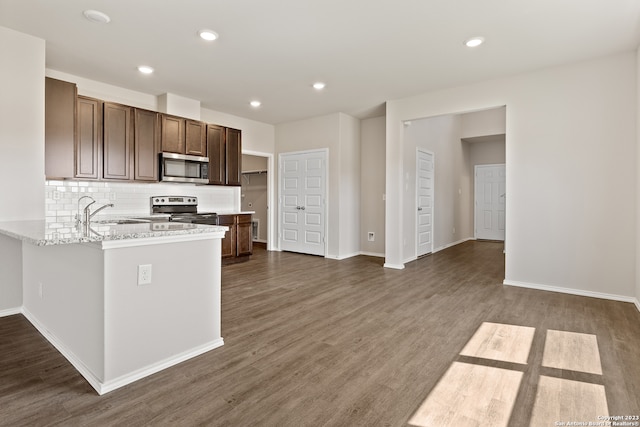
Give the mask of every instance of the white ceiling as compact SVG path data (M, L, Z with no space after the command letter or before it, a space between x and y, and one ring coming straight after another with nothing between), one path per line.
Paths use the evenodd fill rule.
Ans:
M45 39L48 68L154 95L168 92L201 101L203 107L272 124L338 112L342 112L361 118L382 114L384 102L436 89L455 86L634 49L640 44L640 0L252 0L0 0L0 25ZM112 18L109 24L95 24L82 17L85 9L101 10ZM221 37L213 43L204 42L195 34L202 28L214 29ZM481 34L486 44L472 50L462 45L465 38ZM143 63L156 69L152 76L141 76L135 68ZM318 79L327 82L326 90L317 93L310 85ZM263 101L258 110L248 106L251 99Z

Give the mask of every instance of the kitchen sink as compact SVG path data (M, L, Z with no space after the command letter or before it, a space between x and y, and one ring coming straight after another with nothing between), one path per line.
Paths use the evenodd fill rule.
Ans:
M150 220L138 219L120 219L118 220L109 220L95 221L95 223L103 225L113 225L134 224L143 224L152 222Z

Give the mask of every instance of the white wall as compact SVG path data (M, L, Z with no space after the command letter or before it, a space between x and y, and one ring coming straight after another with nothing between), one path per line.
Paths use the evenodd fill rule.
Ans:
M0 220L40 219L44 217L44 78L45 44L43 40L8 29L0 27L0 55L2 62L0 70L0 157L2 164L0 171L0 194L3 201L0 205ZM19 178L20 185L15 184Z
M23 304L22 281L22 242L18 240L1 235L0 237L0 316L18 313Z
M38 219L44 218L44 88L45 62L45 41L40 39L5 28L0 26L0 56L2 63L0 67L0 166L0 221ZM4 237L0 242L0 313L15 312L22 304L22 281L21 244Z
M243 151L249 151L272 154L275 153L275 127L272 125L216 111L203 108L201 111L201 120L205 122L224 126L242 130L242 147Z
M328 234L327 257L339 259L350 256L359 250L359 155L354 155L359 149L359 121L342 113L338 113L319 117L276 125L276 150L277 154L324 149L328 149Z
M360 120L340 112L339 117L340 122L339 169L339 221L338 225L340 238L338 258L340 259L354 256L360 254L360 172Z
M405 172L401 153L404 148L403 120L472 111L506 105L506 151L508 199L506 225L507 246L505 282L512 284L564 288L576 293L613 295L628 299L634 295L636 247L636 121L637 117L636 64L635 51L599 59L456 88L438 91L387 103L387 161L386 264L393 267L402 267L403 211L412 205L402 196L402 178Z
M361 208L360 249L363 254L378 256L384 256L384 246L385 184L385 116L361 120L361 153L360 157L361 167L361 180L360 203ZM368 241L368 232L374 232L376 239L372 242Z
M416 258L417 219L416 190L416 152L419 147L434 154L434 200L433 231L434 251L442 249L462 240L473 237L473 210L469 203L469 199L473 186L469 157L469 145L461 141L461 115L446 115L437 117L411 121L404 126L404 187L405 207L403 215L404 231L403 229L404 263Z
M488 135L497 135L505 133L506 125L506 107L500 107L463 114L461 116L461 137L463 138L476 137Z
M471 166L487 164L504 164L506 161L506 150L504 137L495 140L491 140L484 142L478 142L468 143Z

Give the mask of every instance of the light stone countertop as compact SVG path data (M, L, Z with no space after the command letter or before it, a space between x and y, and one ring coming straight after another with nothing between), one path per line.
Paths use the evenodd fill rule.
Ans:
M72 226L43 220L26 220L24 221L14 221L0 222L0 234L21 240L39 246L83 243L156 237L177 236L186 236L195 234L214 233L228 230L228 227L210 225L159 221L131 224L120 224L92 222L89 232L85 233L84 228L79 230Z

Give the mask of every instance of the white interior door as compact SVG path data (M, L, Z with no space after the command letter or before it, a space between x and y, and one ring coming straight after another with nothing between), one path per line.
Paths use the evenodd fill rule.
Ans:
M434 157L433 153L417 149L417 180L416 184L417 226L417 257L433 252L433 222L434 182Z
M498 165L477 165L475 168L475 236L477 239L500 240L505 241L505 217L506 195L506 183L505 164Z
M326 173L326 151L284 154L280 158L280 250L290 251L325 256L325 215Z

